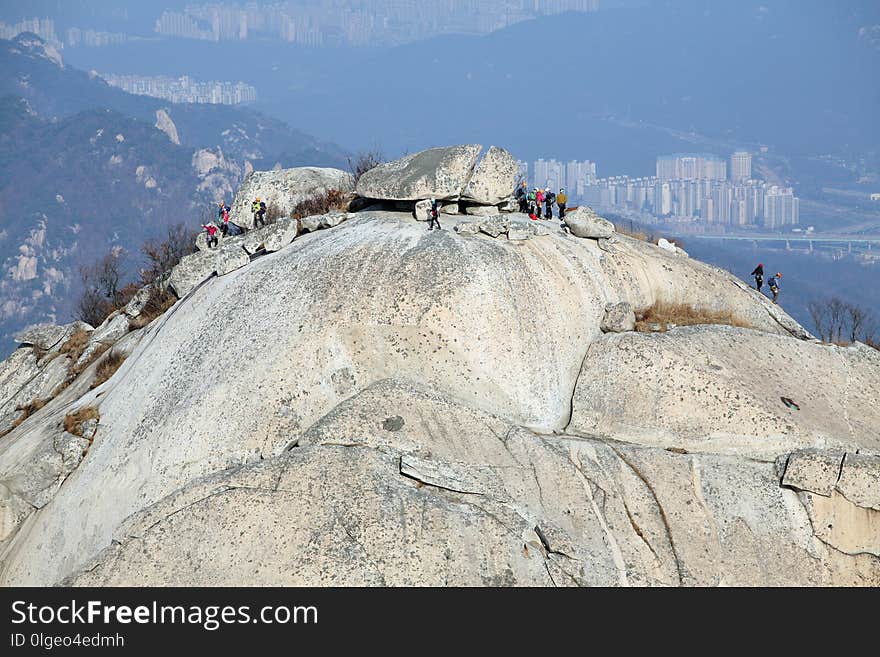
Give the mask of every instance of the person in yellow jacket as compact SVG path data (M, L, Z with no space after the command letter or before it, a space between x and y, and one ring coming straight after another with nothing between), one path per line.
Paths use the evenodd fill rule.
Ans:
M567 199L567 195L564 188L560 188L559 192L556 196L556 203L558 207L560 219L564 219L566 209Z

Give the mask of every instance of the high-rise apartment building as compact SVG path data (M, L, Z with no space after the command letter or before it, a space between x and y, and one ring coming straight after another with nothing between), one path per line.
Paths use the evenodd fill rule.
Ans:
M799 199L794 196L793 188L781 188L774 185L767 190L764 199L764 227L774 229L789 225L797 225L799 221Z
M661 180L681 179L686 180L704 179L713 180L727 180L727 168L726 161L715 155L704 153L680 153L671 155L658 157L656 163L656 176Z
M731 155L730 162L730 180L735 183L740 183L751 179L752 175L752 158L751 153L744 151L737 151Z

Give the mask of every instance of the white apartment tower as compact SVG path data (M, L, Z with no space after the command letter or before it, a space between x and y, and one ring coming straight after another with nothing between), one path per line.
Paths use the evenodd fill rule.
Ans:
M750 153L745 151L737 151L732 154L730 160L730 181L736 183L740 183L751 179L752 175L752 157Z

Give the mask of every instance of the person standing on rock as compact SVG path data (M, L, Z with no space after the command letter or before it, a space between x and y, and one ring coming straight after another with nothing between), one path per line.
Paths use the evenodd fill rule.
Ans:
M760 292L762 288L763 284L764 275L763 264L759 263L757 267L751 272L751 276L755 278L756 289Z
M527 194L527 206L528 212L530 219L534 220L537 218L535 214L535 205L537 188L535 188Z
M552 220L553 216L552 206L556 201L556 196L548 186L545 190L545 195L544 199L545 205L545 218L548 220Z
M432 197L429 213L429 224L428 229L429 231L433 230L435 222L438 230L442 230L439 220L439 211L440 213L439 205L436 199Z
M209 249L218 246L219 242L217 235L218 229L216 225L212 222L207 224L203 224L202 227L206 231L207 235L207 245Z
M252 209L254 216L254 228L257 228L258 223L263 226L266 226L265 217L267 206L258 196L252 204Z
M565 213L567 201L567 195L565 192L565 188L560 188L558 195L556 197L556 201L559 213L559 219L564 220Z
M773 295L773 304L777 303L779 292L779 280L782 276L782 274L778 272L774 276L769 279L768 284Z
M228 220L224 220L224 216L228 216L229 211L229 207L223 202L218 202L218 209L217 220L220 225L220 230L224 237L226 236L227 224Z
M544 191L540 189L536 189L535 198L536 204L536 208L535 212L537 219L542 219L542 210L544 202Z

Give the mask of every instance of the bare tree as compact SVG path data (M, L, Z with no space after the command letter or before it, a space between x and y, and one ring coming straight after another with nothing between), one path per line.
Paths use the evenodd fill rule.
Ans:
M348 157L348 166L353 180L353 184L356 185L362 175L368 171L385 162L384 157L379 149L375 148L368 151L358 153L354 158Z
M147 267L141 270L141 280L144 285L154 284L167 272L177 265L183 257L196 251L195 242L198 232L182 222L168 227L165 239L151 239L146 241L142 247L142 252L147 261Z
M837 343L861 341L866 342L872 341L877 329L876 321L869 311L836 297L820 301L816 299L808 303L807 308L819 336L824 342Z

